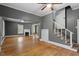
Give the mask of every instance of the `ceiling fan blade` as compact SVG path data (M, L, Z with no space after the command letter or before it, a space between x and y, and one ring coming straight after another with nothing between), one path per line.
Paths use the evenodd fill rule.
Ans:
M61 3L50 3L53 4L63 4Z
M47 6L45 6L40 10L44 10Z
M52 8L51 6L51 10L54 10L53 6Z
M40 4L48 4L46 3L37 3Z
M47 4L52 4L52 6L55 4L63 4L61 3L39 3L37 4L42 4L46 5L42 8L40 9L43 10L47 7ZM51 6L51 10L54 10L53 6L52 8Z

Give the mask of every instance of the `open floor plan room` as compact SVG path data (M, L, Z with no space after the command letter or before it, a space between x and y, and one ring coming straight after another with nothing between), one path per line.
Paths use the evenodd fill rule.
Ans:
M79 54L79 3L0 3L0 56L78 56Z

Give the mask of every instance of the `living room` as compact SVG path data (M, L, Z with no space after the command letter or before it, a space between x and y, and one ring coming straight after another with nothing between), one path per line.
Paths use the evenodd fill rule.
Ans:
M78 49L79 49L78 45L79 41L77 38L78 38L78 32L77 34L78 29L75 29L79 26L77 22L79 13L79 11L78 7L79 3L1 3L0 6L0 53L1 53L0 55L26 55L24 56L30 55L34 56L39 55L37 56L42 55L40 56L48 55L46 56L52 55L50 56L55 55L79 55ZM63 51L67 52L63 54ZM62 51L60 54L59 51L60 51L62 50ZM58 50L58 51L55 50L59 49ZM46 51L49 50L51 51ZM50 9L49 7L50 5ZM73 34L74 33L76 34Z

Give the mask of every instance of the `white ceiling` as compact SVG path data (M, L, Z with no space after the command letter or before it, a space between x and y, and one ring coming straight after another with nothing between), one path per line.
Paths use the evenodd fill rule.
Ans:
M54 12L49 9L50 8L45 8L42 12L41 9L43 6L42 4L32 3L1 3L1 5L7 6L15 9L23 11L29 13L39 16L44 16L52 12ZM57 6L57 4L53 6L55 11L56 10L57 10L62 8L68 5L71 5L73 8L73 5L77 5L74 7L78 6L79 8L79 4L66 4L68 3L64 4L59 5L59 3Z
M32 3L1 3L1 5L7 6L12 8L26 12L30 13L35 15L42 16L46 15L52 12L49 8L45 8L45 9L41 11L41 8L44 6L42 4ZM58 8L60 5L54 5L54 9Z

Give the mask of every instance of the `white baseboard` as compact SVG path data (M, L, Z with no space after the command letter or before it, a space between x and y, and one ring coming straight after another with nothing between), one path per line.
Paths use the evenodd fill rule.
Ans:
M25 35L9 35L7 36L4 37L14 37L23 36Z
M2 38L2 40L0 44L0 53L1 51L1 47L4 41L5 38L6 37Z
M69 47L71 46L64 45L56 42L44 40L42 39L39 40L42 41L53 44L60 47L71 50L77 52L79 50Z

